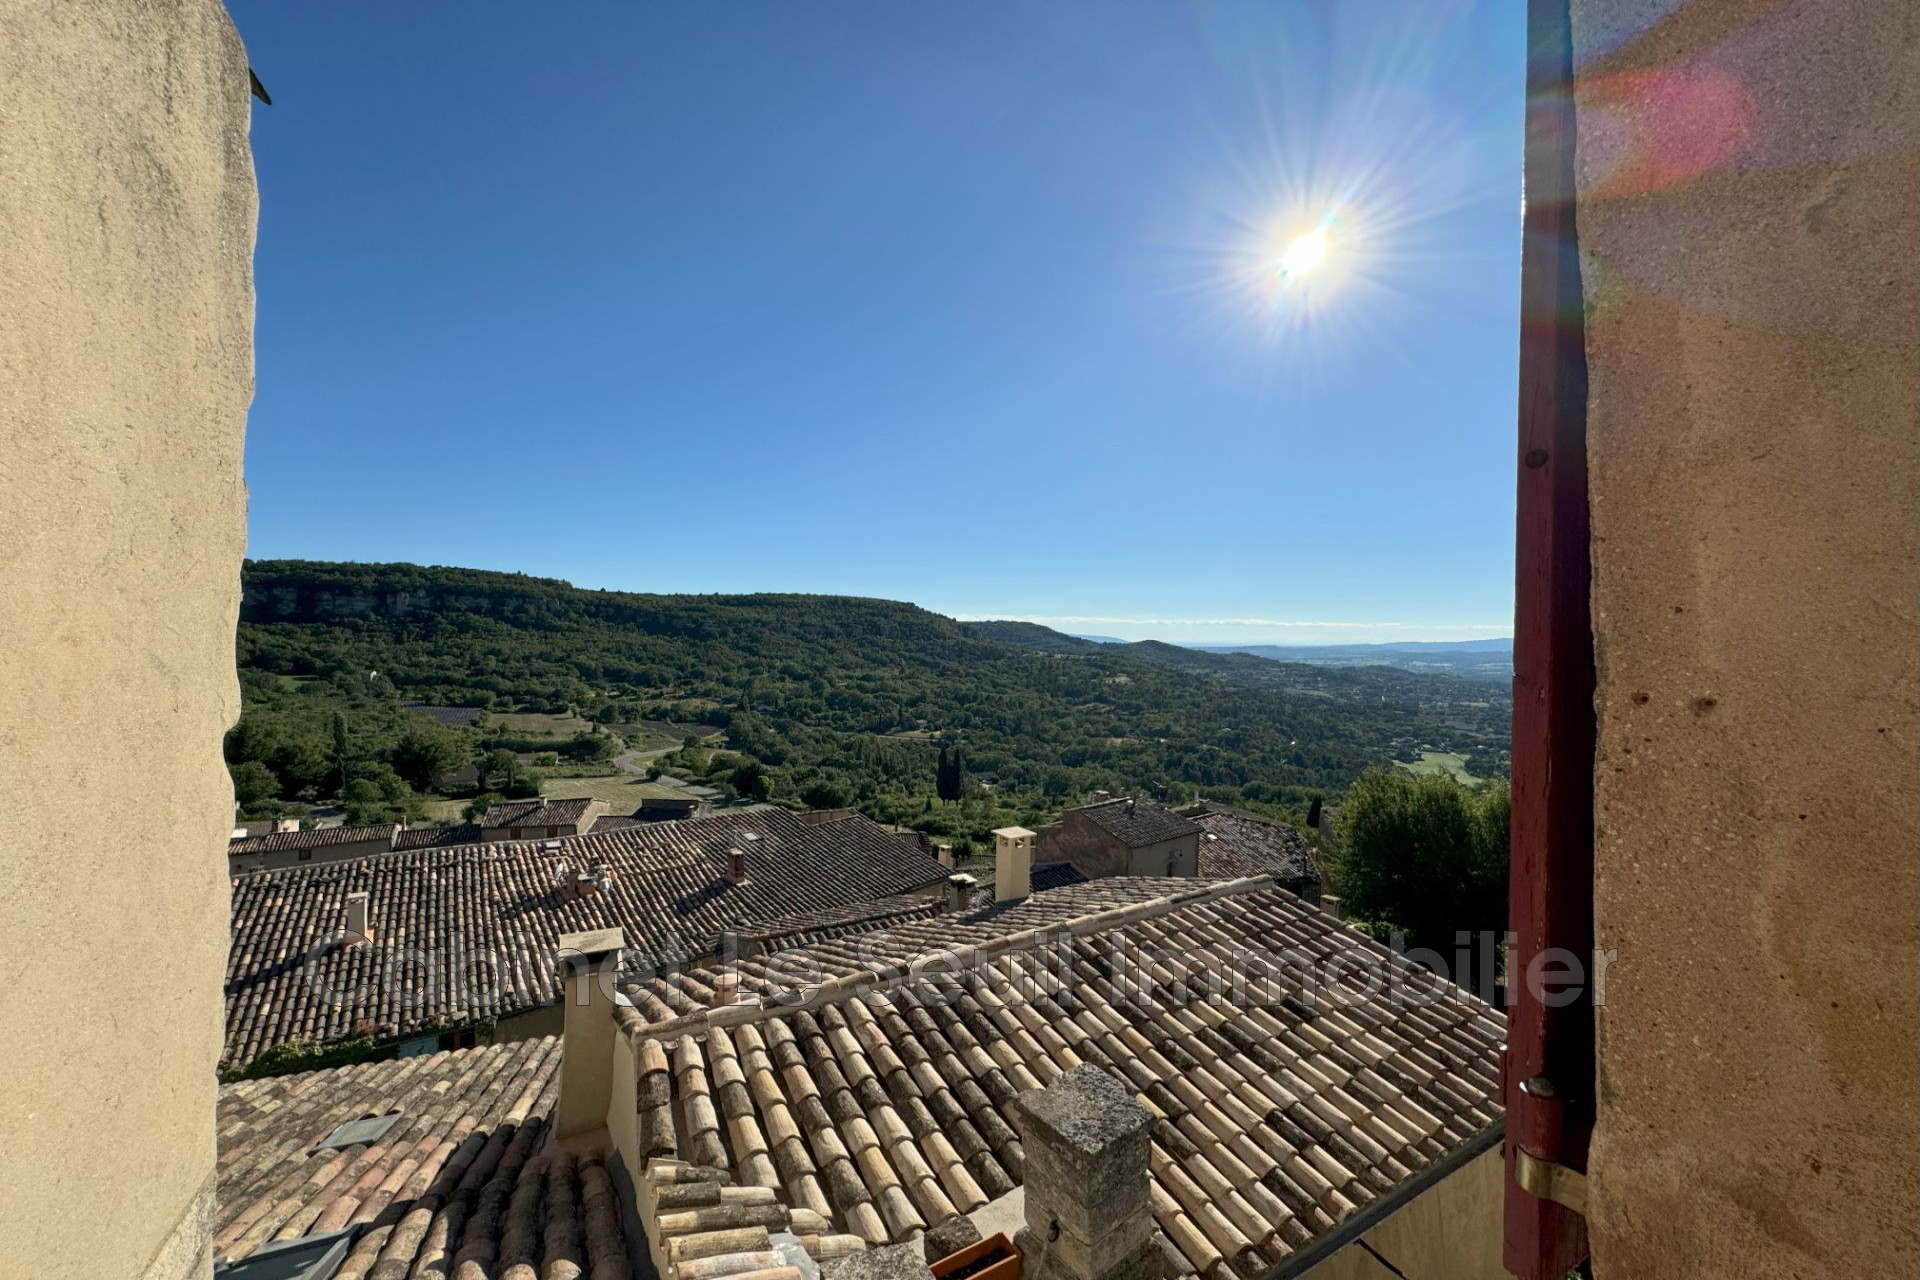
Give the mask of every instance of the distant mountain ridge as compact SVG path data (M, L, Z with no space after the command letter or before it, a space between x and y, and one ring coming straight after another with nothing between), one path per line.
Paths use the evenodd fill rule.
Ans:
M410 719L403 702L575 715L603 723L695 722L723 727L730 756L751 759L772 778L773 796L826 808L856 805L881 820L930 828L947 822L933 802L940 746L964 745L968 770L1004 809L980 822L1041 820L1064 799L1095 789L1220 789L1221 797L1293 805L1416 748L1451 750L1499 763L1507 747L1510 700L1499 686L1378 666L1343 669L1150 642L1106 645L1019 621L964 623L897 601L797 594L679 595L579 589L559 580L450 567L250 560L245 567L237 652L246 716L270 743L287 799L325 778L335 712L345 712L357 753L384 761Z
M1478 680L1508 681L1512 674L1512 641L1510 637L1454 641L1410 641L1333 645L1196 645L1191 647L1207 652L1248 654L1277 662L1339 667L1389 667L1412 672L1455 675Z

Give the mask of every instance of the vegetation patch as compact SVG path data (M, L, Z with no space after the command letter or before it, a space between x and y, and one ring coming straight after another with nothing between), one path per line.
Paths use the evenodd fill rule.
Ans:
M1473 774L1467 767L1468 756L1462 754L1449 752L1421 751L1417 761L1395 761L1396 765L1417 775L1445 775L1466 786L1477 786L1486 780Z

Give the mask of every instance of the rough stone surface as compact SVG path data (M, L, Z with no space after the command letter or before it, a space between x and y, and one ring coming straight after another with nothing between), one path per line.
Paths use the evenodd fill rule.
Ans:
M1599 1119L1591 1158L1592 1232L1596 1277L1911 1276L1920 1268L1919 1064L1920 916L1916 518L1920 472L1920 7L1908 0L1772 7L1718 0L1666 7L1615 0L1573 0L1580 130L1578 214L1586 293L1595 628L1600 667L1595 909L1598 945L1618 950L1599 1017Z
M950 1255L981 1239L983 1234L967 1216L955 1215L929 1229L923 1239L923 1256L928 1263L932 1263Z
M12 787L0 821L0 1073L7 1099L0 1107L0 1270L54 1277L175 1277L208 1272L207 1205L200 1198L215 1165L215 1107L228 892L223 857L234 814L221 737L239 712L233 650L246 522L241 453L252 382L254 184L247 139L250 105L246 52L219 0L0 0L0 581L0 755L31 764L38 785Z
M1162 1280L1168 1273L1164 1252L1149 1231L1143 1243L1124 1256L1108 1260L1103 1269L1090 1270L1086 1260L1071 1249L1061 1250L1062 1240L1048 1241L1044 1235L1024 1228L1015 1238L1015 1245L1022 1256L1022 1280Z
M823 1280L931 1280L931 1272L918 1242L908 1242L876 1248L825 1262L822 1266Z
M1099 1161L1108 1148L1143 1135L1152 1123L1152 1116L1136 1101L1129 1087L1108 1072L1089 1063L1082 1063L1058 1077L1045 1088L1027 1091L1019 1098L1025 1140L1046 1145L1064 1160L1083 1165Z

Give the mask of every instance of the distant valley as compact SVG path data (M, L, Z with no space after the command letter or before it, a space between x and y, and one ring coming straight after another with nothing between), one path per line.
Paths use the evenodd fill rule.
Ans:
M1343 667L1388 666L1407 671L1446 674L1506 682L1512 678L1512 638L1433 642L1403 642L1314 646L1300 645L1196 645L1192 647L1211 652L1249 654L1281 662Z
M1103 644L1022 622L961 622L900 602L809 594L673 595L583 590L562 581L456 568L282 561L246 565L238 654L245 716L229 743L229 763L246 771L261 805L328 803L351 782L365 801L407 817L430 799L424 756L470 760L516 752L542 777L580 787L608 753L658 751L674 743L658 726L698 726L710 737L657 758L659 768L730 794L818 808L857 806L879 820L961 839L981 839L993 825L1036 824L1095 789L1134 790L1172 800L1202 796L1298 817L1313 798L1338 794L1369 766L1457 755L1480 777L1506 773L1511 696L1504 682L1385 661L1337 664L1314 650L1214 651L1153 642ZM437 727L407 704L483 710L477 727ZM964 754L966 782L957 799L941 794L945 751ZM1506 661L1503 651L1461 651L1463 667ZM572 736L543 742L533 727L551 721Z

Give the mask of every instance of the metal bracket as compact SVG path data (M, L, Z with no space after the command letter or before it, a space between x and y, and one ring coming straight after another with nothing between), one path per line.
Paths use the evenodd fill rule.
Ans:
M1516 1145L1514 1149L1514 1180L1521 1189L1538 1198L1555 1202L1585 1218L1587 1212L1587 1180L1586 1175L1562 1165L1545 1160Z

